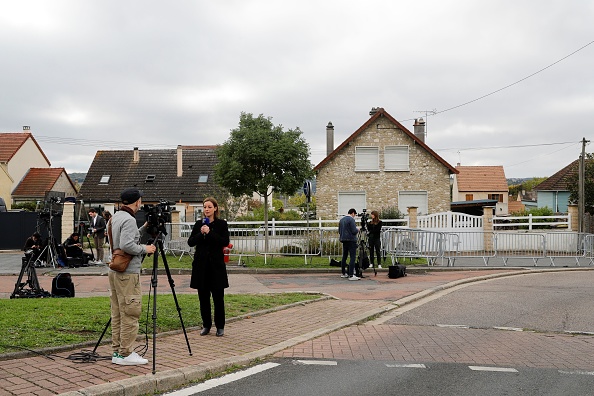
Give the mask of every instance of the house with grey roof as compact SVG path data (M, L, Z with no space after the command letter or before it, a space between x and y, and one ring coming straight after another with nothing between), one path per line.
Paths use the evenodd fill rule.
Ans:
M558 213L567 213L570 193L569 188L569 180L577 175L579 168L578 170L579 161L576 160L571 163L554 174L533 188L533 189L538 194L536 199L538 208L547 207Z
M187 221L194 221L202 211L203 199L221 190L214 181L214 167L217 162L215 150L216 146L179 146L174 149L140 150L136 147L132 150L106 150L97 152L79 192L78 197L86 205L112 210L120 206L120 192L126 188L135 187L143 191L143 204L156 204L162 201L175 203L175 209L180 211L180 219Z

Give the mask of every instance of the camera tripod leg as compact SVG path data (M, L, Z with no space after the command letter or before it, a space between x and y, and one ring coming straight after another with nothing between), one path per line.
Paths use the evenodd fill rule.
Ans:
M158 265L158 258L160 253L162 258L169 283L180 320L181 325L185 338L188 349L189 355L192 356L191 348L183 320L180 308L174 287L174 282L171 275L164 251L163 241L161 240L162 233L160 232L155 238L155 245L157 249L153 256L153 268L151 282L153 289L153 312L152 316L153 324L153 362L152 373L155 374L156 370L156 337L157 315L157 305Z

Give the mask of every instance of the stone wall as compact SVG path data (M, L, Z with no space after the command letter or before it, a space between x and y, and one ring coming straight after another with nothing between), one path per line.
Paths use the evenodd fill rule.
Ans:
M322 167L317 176L316 196L317 216L326 219L335 219L338 215L338 192L345 192L366 191L366 207L370 210L378 210L384 207L398 207L398 191L428 191L428 207L429 213L446 211L450 209L450 178L448 168L436 159L423 148L417 145L415 141L384 117L380 117L375 123L364 130L341 150L338 154ZM405 145L409 146L410 171L384 171L384 146ZM379 171L355 172L355 150L356 146L374 146L379 147L380 153Z

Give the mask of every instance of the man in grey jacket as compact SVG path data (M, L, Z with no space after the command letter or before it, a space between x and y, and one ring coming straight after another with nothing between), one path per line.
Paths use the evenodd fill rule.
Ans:
M351 281L355 281L361 279L354 274L355 266L355 260L357 245L357 237L358 231L354 217L356 216L356 210L352 208L348 210L348 215L340 219L339 224L339 239L343 246L343 251L341 263L342 275L340 277L347 278ZM350 261L348 267L348 276L346 273L346 263L347 255L350 255Z
M133 256L125 272L118 272L109 270L111 312L112 346L113 351L112 363L123 365L136 365L147 364L148 360L143 358L133 351L133 345L138 334L139 324L139 319L141 312L142 295L140 283L141 256L146 253L154 253L157 248L153 245L140 245L141 232L146 228L146 223L138 230L135 215L141 206L142 192L134 188L128 188L121 193L121 201L123 205L120 210L113 215L108 225L111 232L110 242L112 251L118 248Z

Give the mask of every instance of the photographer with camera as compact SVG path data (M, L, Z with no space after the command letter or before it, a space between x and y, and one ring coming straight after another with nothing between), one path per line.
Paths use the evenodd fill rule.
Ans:
M211 307L210 298L212 297L214 308L214 323L216 327L216 336L220 337L224 335L225 320L224 289L229 287L228 279L224 257L223 248L229 245L230 238L227 222L219 218L219 209L217 201L213 197L208 197L203 201L204 218L195 223L188 241L190 247L196 247L192 268L190 287L198 290L200 310L203 326L200 336L208 335L212 326Z
M379 218L379 213L375 210L371 212L371 221L367 224L368 234L368 239L370 254L370 262L372 267L374 267L374 250L377 257L378 264L378 268L381 268L381 231L383 223Z
M139 325L139 319L141 312L142 295L140 281L140 272L143 254L147 253L151 254L156 252L156 245L144 245L140 244L141 233L145 230L147 222L138 230L135 215L142 205L141 200L142 194L138 189L130 188L124 190L121 194L121 201L123 205L120 210L113 215L110 222L110 227L112 239L110 243L113 250L120 249L133 256L124 272L117 272L110 269L108 273L110 288L112 342L113 355L111 362L120 365L138 365L147 364L148 360L143 358L131 349L138 335Z
M104 218L98 215L95 209L91 208L88 213L91 218L89 234L87 236L90 238L92 235L95 246L97 253L96 262L95 260L94 264L102 264L104 261L104 250L103 246L105 242L105 236L106 222Z
M355 263L357 251L357 235L359 231L357 228L355 220L356 212L354 208L348 210L348 215L341 218L339 222L339 239L343 246L343 251L341 263L342 278L347 278L351 281L355 281L361 279L354 274L355 268ZM350 261L348 267L348 275L346 272L346 262L348 254L350 257Z

